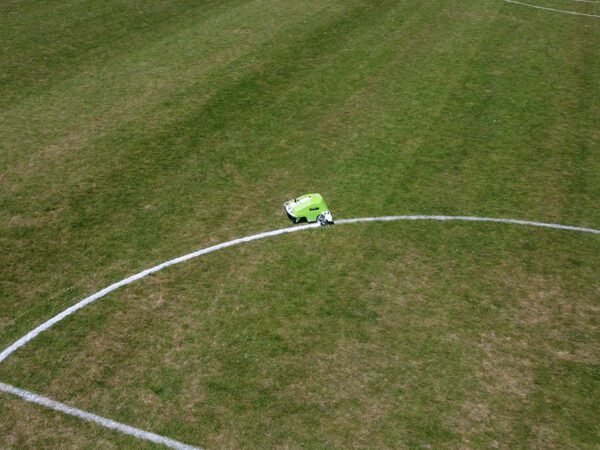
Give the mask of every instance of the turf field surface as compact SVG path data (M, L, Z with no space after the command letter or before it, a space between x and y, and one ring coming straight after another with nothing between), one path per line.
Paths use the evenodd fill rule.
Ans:
M2 255L0 338L2 349L45 320L98 289L166 259L228 239L286 225L280 203L300 193L320 190L338 217L402 214L456 214L522 218L599 228L599 24L595 19L555 14L494 1L366 2L8 2L1 5L0 128L0 251ZM493 225L392 223L316 230L232 249L165 272L107 297L22 349L0 366L1 380L135 426L206 447L311 446L592 447L597 440L599 245L597 237ZM145 446L139 442L4 396L0 408L4 447ZM552 0L545 6L598 14L598 5Z

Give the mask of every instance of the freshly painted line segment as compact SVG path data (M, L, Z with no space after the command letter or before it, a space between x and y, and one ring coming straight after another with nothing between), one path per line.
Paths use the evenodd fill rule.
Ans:
M16 341L0 353L0 363L7 359L12 353L32 340L42 332L50 328L75 312L103 297L115 290L168 267L209 253L229 247L252 241L274 236L301 231L308 229L319 227L317 223L291 227L257 234L232 240L187 254L160 264L117 282L93 294L68 308L37 327ZM458 221L481 222L489 222L531 226L596 234L600 234L600 230L588 228L565 225L522 220L482 217L460 216L444 216L410 215L408 216L392 216L346 219L336 220L337 224L409 220Z
M52 326L82 308L115 290L168 267L218 250L256 240L283 234L295 232L318 227L318 224L310 224L302 226L291 227L257 234L229 241L196 251L162 263L111 285L95 293L63 311L34 329L8 347L0 353L0 363L21 347ZM351 223L389 221L408 220L462 221L481 222L491 222L541 227L589 233L600 234L600 230L564 225L521 220L483 217L457 216L437 216L414 215L410 216L391 216L358 218L337 220L337 224Z
M232 246L255 240L282 234L300 231L309 228L319 227L319 224L310 224L298 227L294 227L266 232L230 241L199 250L165 262L145 270L125 279L117 282L103 289L73 305L37 327L15 342L0 353L0 363L18 349L33 339L42 332L46 330L75 312L103 297L115 290L168 267L208 253Z
M568 14L573 15L591 17L596 18L600 18L600 15L596 15L583 13L572 11L556 9L542 6L529 4L527 3L523 3L513 0L503 0L506 2L510 3L524 6L537 9Z
M600 234L600 230L589 228L533 221L513 219L478 217L469 216L421 215L413 215L409 216L389 216L365 218L346 219L336 220L337 224L349 223L372 222L406 220L421 220L444 221L457 221L480 222L487 222L509 224L529 226L539 227L596 234Z
M46 397L0 382L0 392L8 393L19 397L24 400L79 418L83 420L95 423L109 429L115 430L128 435L144 440L163 445L167 447L179 450L201 450L197 447L194 447L166 437L149 432L127 425L72 407Z

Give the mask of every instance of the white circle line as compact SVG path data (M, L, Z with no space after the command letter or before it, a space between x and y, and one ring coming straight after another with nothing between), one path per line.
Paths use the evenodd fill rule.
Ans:
M265 238L320 227L317 223L291 227L256 234L232 240L205 248L167 261L112 284L76 303L35 328L6 348L0 354L0 364L14 352L32 340L41 333L72 314L121 287L132 283L149 275L179 263L225 248ZM562 230L596 234L600 234L600 230L582 227L522 220L498 218L463 216L423 215L404 215L398 216L368 217L336 220L337 224L344 224L366 222L380 222L406 220L408 221L421 220L446 221L489 222L540 227Z
M524 6L537 9L555 12L566 14L581 16L591 17L596 18L600 18L600 15L596 15L577 12L573 11L563 10L552 8L542 6L519 2L514 0L503 0L506 2L510 3Z

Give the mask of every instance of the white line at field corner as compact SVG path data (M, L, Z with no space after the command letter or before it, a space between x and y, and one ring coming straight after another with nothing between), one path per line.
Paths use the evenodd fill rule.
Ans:
M503 0L506 2L510 3L524 6L537 9L555 12L566 14L581 16L591 17L596 18L600 18L600 15L589 14L572 11L556 9L542 6L529 4L527 3L523 3L513 0Z
M219 250L229 247L252 241L283 234L296 232L319 227L317 223L307 225L290 227L256 234L232 240L196 251L159 264L113 284L83 299L35 328L9 346L0 353L0 363L7 359L12 353L32 340L41 333L72 314L121 287L125 286L156 272L179 263ZM336 220L336 224L343 224L365 222L380 222L404 220L409 221L419 220L448 221L488 222L531 226L596 234L600 234L600 230L588 228L523 220L498 218L463 216L421 215L404 215L398 216L368 217Z
M172 439L117 422L64 404L46 397L0 382L0 392L8 393L17 396L26 401L40 405L102 426L137 438L159 444L178 450L201 450L200 448L191 446Z

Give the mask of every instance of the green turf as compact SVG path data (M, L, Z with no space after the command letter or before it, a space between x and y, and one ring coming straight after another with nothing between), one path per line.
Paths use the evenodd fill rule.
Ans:
M600 131L600 20L535 10L494 0L478 1L132 1L28 2L11 0L0 4L0 342L2 349L38 324L96 290L166 259L224 240L287 225L281 202L305 192L322 192L336 218L398 214L453 214L519 218L600 228ZM208 447L592 447L599 441L598 406L600 337L598 331L600 240L593 236L498 225L395 223L336 227L253 243L174 268L105 298L34 341L0 365L1 380L173 438ZM57 447L56 435L70 435L64 446L145 445L78 421L3 397L0 426L3 446ZM600 15L599 4L548 0L543 5ZM13 418L34 415L29 424ZM310 289L325 284L324 293Z

